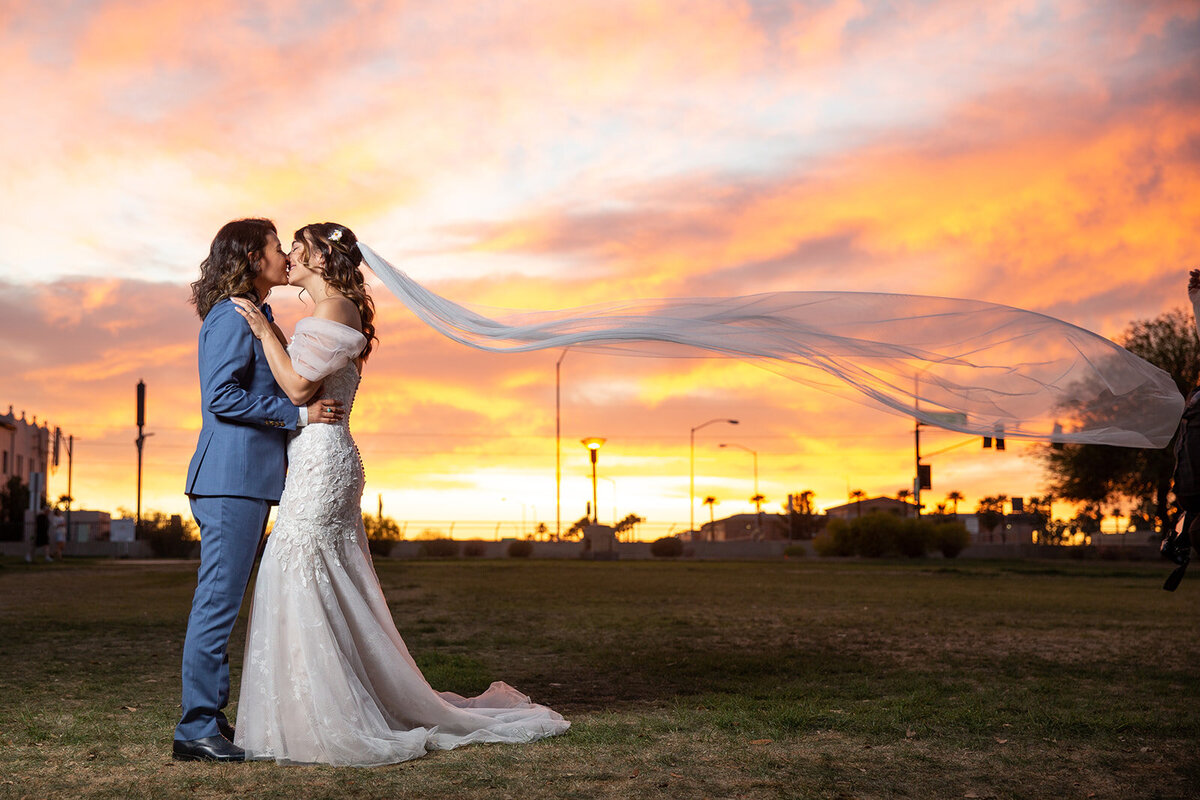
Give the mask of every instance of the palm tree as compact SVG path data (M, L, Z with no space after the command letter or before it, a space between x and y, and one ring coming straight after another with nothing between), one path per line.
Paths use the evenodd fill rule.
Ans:
M711 495L705 497L702 504L709 506L710 510L710 539L715 539L715 505L719 502L716 497Z
M766 500L765 496L760 493L757 493L748 500L756 506L756 513L761 513L761 506Z
M861 517L861 503L866 494L861 490L853 490L850 494L851 499L856 500L856 517Z
M912 494L912 490L906 489L900 489L897 493L897 499L905 504L904 515L906 518L908 509L908 499Z
M964 495L960 491L955 490L948 493L946 497L947 502L952 504L952 513L957 516L958 513L958 502L965 499Z

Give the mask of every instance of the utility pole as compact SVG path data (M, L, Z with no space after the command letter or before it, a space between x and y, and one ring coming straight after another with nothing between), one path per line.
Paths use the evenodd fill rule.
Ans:
M568 351L565 348L555 364L556 376L556 525L555 534L556 540L561 540L561 365Z
M140 538L142 522L141 517L142 478L143 466L143 451L145 439L154 434L144 434L145 416L145 381L139 380L137 387L137 404L136 419L138 430L138 436L135 441L138 453L137 478L137 505L135 529L135 538Z
M913 493L916 509L916 516L920 518L922 505L921 500L921 490L922 486L921 471L920 436L921 423L918 419L914 425L915 464L914 493Z
M68 496L65 525L66 525L66 540L69 541L71 536L71 517L73 501L73 489L72 485L73 471L73 434L68 436L67 445L68 471Z

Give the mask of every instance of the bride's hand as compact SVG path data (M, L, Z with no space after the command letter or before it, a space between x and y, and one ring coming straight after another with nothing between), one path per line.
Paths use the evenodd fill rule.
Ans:
M271 326L258 307L244 298L232 297L232 301L235 305L238 312L247 321L254 336L260 340L271 332Z
M308 420L310 424L322 423L327 424L335 424L343 418L345 413L343 403L333 398L324 398L319 400L314 399L308 403Z

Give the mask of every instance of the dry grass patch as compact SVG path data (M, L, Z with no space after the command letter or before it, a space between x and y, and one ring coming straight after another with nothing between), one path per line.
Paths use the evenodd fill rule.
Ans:
M1196 743L1200 738L1200 628L1193 613L1200 580L1172 595L1158 589L1165 569L1157 565L881 563L719 563L381 562L376 566L398 625L434 687L474 694L498 678L563 711L575 724L567 736L527 746L476 746L377 770L175 763L168 754L178 701L178 665L195 564L114 562L0 566L0 797L175 797L188 794L318 798L967 797L1185 798L1200 785ZM244 623L235 631L234 666L239 662Z

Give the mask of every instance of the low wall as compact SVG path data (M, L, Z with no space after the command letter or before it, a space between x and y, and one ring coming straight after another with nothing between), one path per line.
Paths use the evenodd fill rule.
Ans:
M1132 544L1124 546L1105 544L1103 545L1079 546L1065 546L1026 544L973 544L963 550L959 557L963 559L1051 559L1156 561L1161 560L1158 544Z
M731 542L698 542L684 545L684 557L702 560L721 559L780 559L788 546L802 546L811 555L811 542L763 541L735 541ZM460 540L458 544L458 557L499 558L508 557L508 548L513 540L492 541ZM545 559L581 559L585 550L580 542L540 542L533 542L532 558ZM653 559L650 542L627 542L616 544L616 555L619 560L644 560ZM423 541L402 541L394 544L386 556L392 558L419 558Z
M144 541L122 542L100 541L90 541L86 542L65 542L63 553L65 557L106 558L127 558L142 559L154 557L149 544ZM0 556L23 558L27 551L25 542L0 542ZM38 549L38 558L42 557L45 549Z

